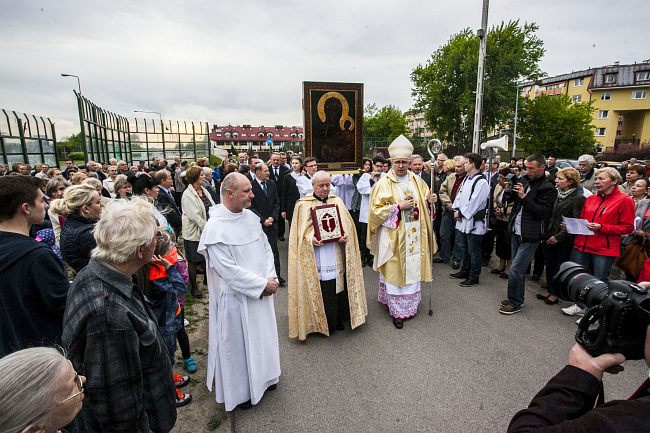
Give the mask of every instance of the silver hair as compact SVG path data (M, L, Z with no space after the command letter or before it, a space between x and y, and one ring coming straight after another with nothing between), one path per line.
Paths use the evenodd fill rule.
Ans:
M457 155L453 157L453 160L455 163L460 162L464 163L465 159L464 157L460 155Z
M206 175L210 174L211 176L212 172L212 169L209 168L211 167L202 167L203 173Z
M99 192L100 192L103 187L103 185L101 181L96 177L88 177L81 183L90 185L94 188Z
M594 156L587 154L586 154L579 156L578 161L579 162L586 162L592 166L594 166L596 163Z
M154 232L157 225L154 206L146 200L136 196L129 201L125 200L112 200L103 211L102 217L95 227L94 236L97 245L92 251L92 257L99 261L117 264L125 263L135 258L137 248L150 243L154 236Z
M611 180L615 181L618 185L622 182L622 178L619 172L613 167L604 167L595 171L595 175L597 175L602 172L604 172L608 174ZM644 179L643 177L640 179Z
M51 426L51 421L52 408L57 404L56 397L58 383L61 379L66 360L65 356L55 348L43 347L35 347L14 352L0 359L0 424L3 433L19 433L30 425L44 427L48 432L64 426Z

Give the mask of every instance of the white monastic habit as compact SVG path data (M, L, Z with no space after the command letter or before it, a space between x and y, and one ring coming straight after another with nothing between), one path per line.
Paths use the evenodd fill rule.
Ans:
M331 186L336 188L334 194L338 196L344 203L347 209L351 211L352 205L352 201L355 191L355 186L353 182L353 175L348 173L344 174L335 174L331 176Z
M313 188L311 179L306 176L302 176L294 177L296 180L296 185L300 194L300 197L303 198L306 196L313 194ZM336 195L336 188L333 184L330 189L330 194Z
M203 231L198 250L206 257L208 277L209 299L209 337L207 379L207 386L210 391L214 384L217 403L225 403L225 411L232 411L237 405L249 401L254 405L258 403L268 387L277 383L281 375L277 328L274 307L273 296L260 297L266 286L268 277L276 277L272 250L256 215L247 209L235 214L221 204L210 208L210 217Z

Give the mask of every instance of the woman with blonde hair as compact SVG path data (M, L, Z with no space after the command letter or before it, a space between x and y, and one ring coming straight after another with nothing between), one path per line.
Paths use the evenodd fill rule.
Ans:
M70 177L70 183L73 185L78 185L80 184L88 177L86 173L81 171L79 171L75 173Z
M207 221L209 213L209 208L215 204L207 190L203 186L205 179L205 175L202 167L196 165L188 168L186 172L185 179L188 186L183 193L181 202L181 206L183 210L182 219L182 236L183 236L191 290L192 295L198 298L202 297L202 293L199 291L196 280L197 271L197 267L200 263L204 263L204 257L197 250L202 231Z
M65 190L63 199L55 200L51 205L53 213L66 215L66 219L61 231L60 242L60 247L64 260L77 272L87 265L90 258L91 251L96 245L93 235L93 231L95 224L100 218L103 207L101 197L93 186L86 184L74 185Z
M560 265L570 259L573 247L574 236L570 234L562 227L563 217L574 218L579 218L586 199L580 190L580 174L575 168L562 168L555 174L555 183L558 195L555 201L550 220L547 226L546 240L544 244L544 255L546 259L546 274L548 294L537 294L538 299L543 300L550 305L559 303L557 289L552 283L552 279L559 270Z
M121 174L116 176L114 183L114 187L115 199L130 199L132 194L132 186L128 179L126 175Z
M71 363L57 349L44 347L35 347L14 352L0 359L0 428L3 433L56 432L72 422L83 406L85 377L76 373Z

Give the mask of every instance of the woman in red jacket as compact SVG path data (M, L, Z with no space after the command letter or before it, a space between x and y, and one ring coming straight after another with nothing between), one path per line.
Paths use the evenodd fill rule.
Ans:
M602 281L607 282L611 267L614 261L620 254L621 237L630 234L634 229L635 205L631 197L620 192L616 185L621 181L620 175L614 167L606 167L596 171L595 189L597 193L587 198L581 212L581 218L589 220L588 227L595 235L577 235L574 242L574 248L572 260L590 269L596 277Z

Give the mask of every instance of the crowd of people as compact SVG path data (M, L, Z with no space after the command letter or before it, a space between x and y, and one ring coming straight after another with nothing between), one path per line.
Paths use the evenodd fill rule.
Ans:
M365 324L368 312L362 267L370 267L380 275L377 301L384 305L397 330L418 313L422 283L431 282L434 264L450 265L449 277L464 287L478 286L484 268L508 282L498 312L508 316L523 311L527 274L538 281L547 270L538 299L551 306L561 302L553 278L562 263L572 260L588 268L598 279L623 278L634 281L650 281L650 260L626 260L633 248L645 247L650 230L650 201L645 167L638 164L599 168L593 155L581 155L577 168L557 168L554 156L533 155L508 163L471 153L449 157L441 152L430 162L415 153L411 141L400 135L388 149L388 158L380 154L365 159L357 172L336 174L319 171L316 159L289 152L272 153L266 160L243 152L211 166L207 157L190 163L176 156L172 164L158 157L132 166L113 158L106 163L65 161L65 168L17 163L0 171L0 229L3 307L0 365L0 378L0 423L8 431L103 431L168 432L175 425L176 409L190 403L193 397L182 390L191 377L174 371L178 343L185 373L197 372L186 329L185 293L197 299L204 297L197 280L201 274L209 292L209 339L207 384L227 411L250 408L277 387L281 371L273 296L280 286L288 285L289 337L305 340L310 333L330 334ZM571 233L563 218L583 219L590 235ZM282 270L278 242L287 242L289 269ZM561 310L568 315L584 315L584 305L571 305ZM41 387L36 395L25 390Z

